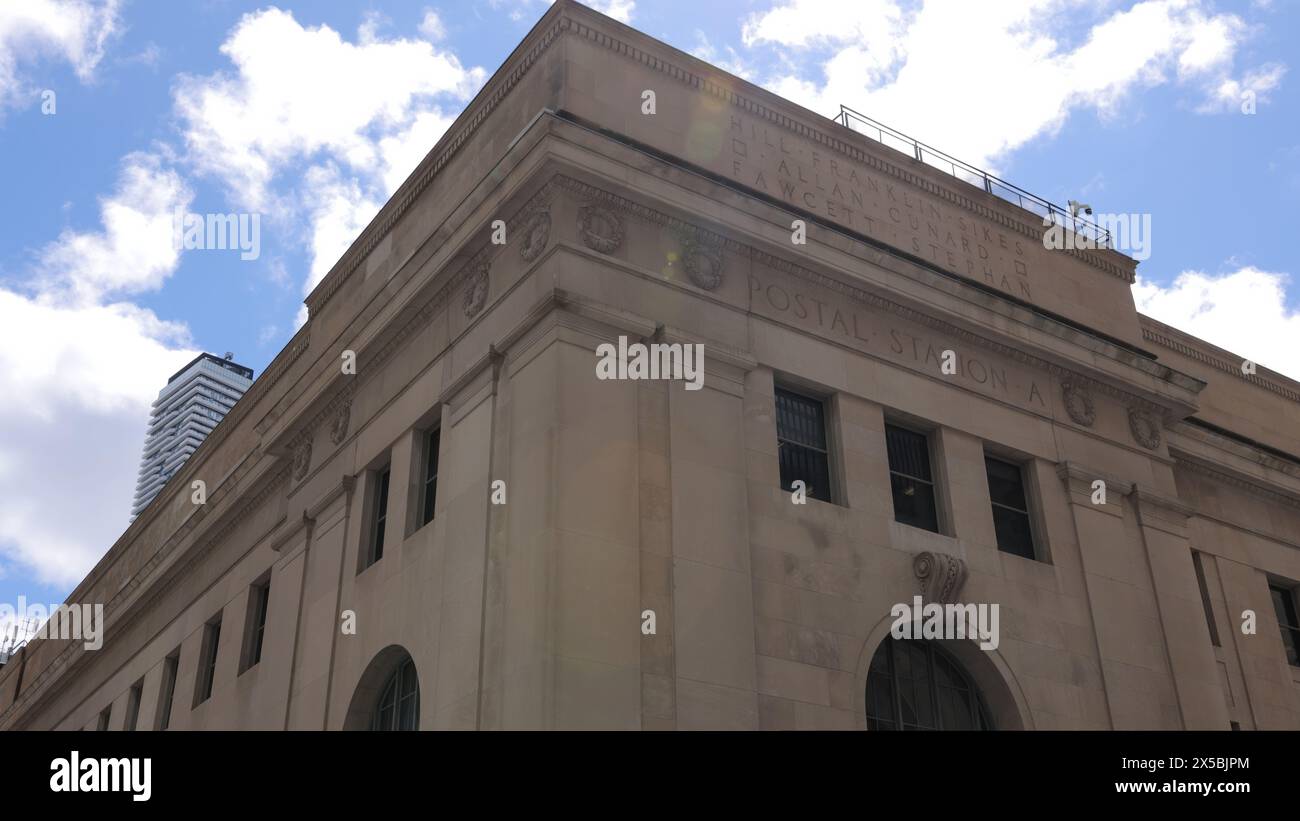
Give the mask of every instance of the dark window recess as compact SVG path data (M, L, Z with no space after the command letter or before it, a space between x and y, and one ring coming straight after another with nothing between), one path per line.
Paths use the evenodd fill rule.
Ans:
M866 690L866 709L868 730L987 730L993 727L978 690L965 673L946 653L930 642L897 640L887 637L871 659Z
M808 497L828 502L832 502L824 404L820 401L806 397L778 388L776 392L776 417L781 488L791 492L794 481L803 480Z
M886 438L895 520L901 523L935 532L939 531L934 485L927 436L910 430L886 424Z
M251 587L250 594L247 635L245 641L244 661L241 672L257 665L261 660L269 602L269 580Z
M398 730L417 730L419 722L419 689L415 666L407 657L390 676L384 687L372 717L371 729L379 731Z
M986 456L985 462L998 550L1031 559L1035 559L1035 553L1031 523L1021 466Z
M179 649L165 659L162 684L160 694L158 715L156 721L158 730L166 730L169 726L174 696L179 660Z
M376 562L382 558L386 528L387 508L391 468L387 466L382 469L377 476L374 499L373 520L367 566Z
M196 707L208 699L212 695L221 628L220 619L205 626L205 631L202 646L195 702Z
M1202 553L1193 550L1192 555L1195 574L1212 644L1216 647L1220 646L1220 639L1214 615L1203 565Z
M138 716L143 687L143 682L139 682L130 689L128 696L127 707L124 729L127 731L133 731L137 729Z
M108 729L111 716L111 704L103 710L102 710L98 717L97 724L97 731L107 731Z
M1277 585L1270 585L1270 591L1279 626L1287 660L1290 665L1300 667L1300 621L1297 617L1294 591Z
M434 429L426 434L424 448L424 470L421 507L421 527L434 519L438 473L440 438L440 429Z

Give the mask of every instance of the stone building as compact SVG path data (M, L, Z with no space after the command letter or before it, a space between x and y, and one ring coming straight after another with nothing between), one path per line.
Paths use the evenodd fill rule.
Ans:
M105 644L93 652L74 640L36 640L0 671L0 728L884 728L902 726L1025 728L1300 728L1295 609L1300 555L1300 384L1136 313L1130 290L1136 263L1114 250L1045 248L1043 215L747 83L568 0L550 9L306 301L311 319L68 599L105 605ZM921 596L925 603L999 606L996 648L968 639L891 639L892 610ZM597 350L623 344L703 345L703 379L599 379Z

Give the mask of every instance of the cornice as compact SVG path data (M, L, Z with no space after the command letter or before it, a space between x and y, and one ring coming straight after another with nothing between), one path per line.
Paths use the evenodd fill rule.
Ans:
M1014 217L1002 209L1016 207L988 193L1002 207L994 208L889 161L831 133L837 130L847 130L858 141L868 140L832 120L825 121L829 127L825 130L811 126L801 120L781 112L737 91L736 84L750 85L745 81L727 74L729 82L725 85L641 49L627 41L579 20L563 18L568 24L564 28L589 41L744 110L748 113L843 155L886 175L907 183L939 199L1039 242L1043 239L1042 227ZM1135 272L1106 260L1094 252L1072 249L1067 253L1083 262L1131 284L1135 281ZM787 105L795 105L773 95Z
M127 528L81 582L68 596L68 601L79 601L93 584L98 581L104 569L117 561L124 550L139 537L158 517L165 506L159 501L172 495L169 489L187 487L204 465L207 454L221 445L245 419L310 345L310 322L301 328L261 375L237 402L175 474L160 489L155 498ZM178 530L164 537L166 541L188 532L199 519L185 522ZM210 501L225 486L209 489ZM234 475L241 475L237 469Z
M1196 424L1191 424L1194 420L1187 422L1181 422L1171 427L1171 432L1182 438L1203 444L1257 467L1278 472L1300 482L1300 462L1283 458L1242 441ZM1186 452L1191 452L1175 443L1171 442L1170 447Z
M1300 391L1278 379L1257 373L1251 374L1243 373L1241 369L1242 360L1231 362L1201 348L1184 341L1184 335L1171 328L1160 323L1158 328L1149 325L1158 321L1139 315L1144 339L1180 353L1185 356L1281 396L1294 402L1300 403ZM1191 337L1186 337L1205 346L1204 341ZM1225 354L1229 353L1216 348L1215 350Z
M275 434L266 445L268 450L290 452L313 438L318 427L336 413L360 391L363 383L367 381L420 329L426 326L472 276L485 266L490 268L494 255L514 244L495 245L483 237L481 243L445 282L399 325L383 332L377 341L373 340L370 347L357 351L356 374L336 373L325 389L307 405L317 407L305 419ZM547 203L555 190L552 183L546 182L507 217L508 225L516 226L534 211ZM275 419L281 418L289 409L290 400L284 398L284 407L275 408ZM329 398L321 401L326 394Z
M626 40L596 28L572 15L589 13L574 5L566 5L549 24L543 18L541 31L505 72L483 99L470 103L465 122L442 138L305 300L311 316L320 310L403 216L484 122L563 33L570 33L701 91L886 175L915 187L940 200L1041 243L1043 235L1042 227L1015 217L1004 210L1016 207L990 195L982 195L998 200L996 208L889 161L832 132L848 131L856 142L868 140L829 119L825 128L817 128L736 91L734 84L749 84L732 76L727 86L641 49ZM1135 279L1135 271L1107 260L1100 253L1072 248L1064 252L1090 266L1131 284ZM683 53L684 60L694 60Z
M1225 465L1196 454L1191 453L1175 446L1170 449L1171 456L1176 460L1176 469L1201 475L1216 482L1244 490L1255 495L1263 496L1277 503L1293 508L1300 509L1300 492L1289 492Z
M377 245L392 229L431 184L438 174L466 144L483 123L530 70L544 52L554 43L560 32L568 27L569 19L561 15L544 28L490 91L485 86L483 99L473 101L464 115L465 122L438 142L407 180L401 186L306 299L310 315L314 315L330 299Z

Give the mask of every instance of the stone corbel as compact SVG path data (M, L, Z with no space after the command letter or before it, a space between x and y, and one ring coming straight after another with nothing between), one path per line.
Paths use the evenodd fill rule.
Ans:
M929 603L948 604L956 601L967 575L967 568L964 559L948 554L926 551L916 555L913 562L913 571L918 581L923 601Z

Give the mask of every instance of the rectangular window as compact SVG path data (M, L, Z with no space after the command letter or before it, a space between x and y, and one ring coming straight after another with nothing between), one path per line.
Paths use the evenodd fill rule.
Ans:
M1031 559L1035 558L1034 542L1022 468L1018 465L986 455L985 459L987 476L998 550Z
M124 729L127 731L133 731L137 729L138 716L143 687L143 681L139 681L129 690L127 705L127 710Z
M1280 627L1282 639L1288 663L1293 666L1300 667L1300 622L1297 618L1294 590L1277 585L1270 585L1270 590L1277 619Z
M205 625L201 649L194 705L196 707L211 697L213 687L221 629L220 616L216 620Z
M824 403L777 387L775 392L776 408L776 419L781 487L788 491L793 490L793 483L800 479L803 483L808 497L828 502L832 501Z
M263 645L269 601L269 578L253 585L250 589L241 667L241 673L257 665L260 661Z
M929 440L926 435L904 428L886 424L886 440L895 518L897 522L939 533L935 490L929 448Z
M440 429L436 428L426 434L424 440L424 467L422 479L422 490L420 526L427 524L434 518L438 473L440 438Z
M384 466L376 475L373 495L372 522L369 535L369 542L366 555L367 559L363 568L368 567L382 558L386 528L388 495L390 482L391 466Z
M1195 574L1206 618L1212 645L1216 647L1220 647L1220 640L1214 615L1203 565L1202 553L1193 550L1192 555Z
M109 727L109 723L111 716L111 704L102 710L98 717L96 731L107 731Z
M158 712L155 720L156 724L156 729L161 731L168 729L173 702L179 662L179 648L164 660L163 674L160 691Z

